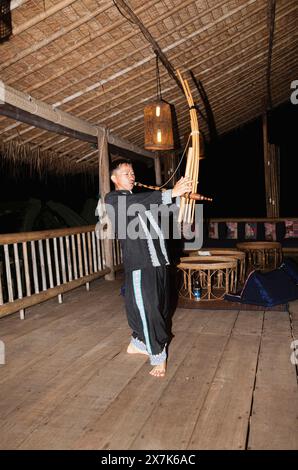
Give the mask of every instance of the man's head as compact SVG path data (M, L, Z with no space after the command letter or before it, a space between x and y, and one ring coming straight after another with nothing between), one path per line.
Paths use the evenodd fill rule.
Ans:
M121 190L122 189L131 191L134 186L135 180L135 176L132 165L130 160L126 160L122 159L123 160L118 160L113 163L111 167L111 178L117 190Z

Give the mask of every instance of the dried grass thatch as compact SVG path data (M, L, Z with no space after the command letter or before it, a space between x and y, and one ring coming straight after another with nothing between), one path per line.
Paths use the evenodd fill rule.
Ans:
M74 174L79 173L94 173L94 168L84 162L75 164L77 163L70 162L66 159L60 157L59 153L47 150L43 150L39 147L32 148L30 144L21 143L17 141L11 141L7 143L0 142L0 167L7 169L9 169L10 173L18 177L22 167L18 164L21 163L26 165L32 175L39 175L40 178L44 177L48 172L59 175L70 173Z
M156 96L155 55L151 46L137 27L122 16L112 0L58 0L54 2L42 2L28 0L20 2L12 12L13 38L1 45L0 77L6 84L91 123L105 126L115 134L143 148L143 110L146 103ZM268 89L267 75L270 25L268 16L270 0L147 0L130 0L127 2L157 42L175 69L179 69L186 79L191 70L195 78L201 81L209 101L218 133L222 134L258 116L265 111ZM270 72L271 97L273 107L289 99L291 82L298 76L298 57L295 46L298 7L297 0L279 0L276 4L274 36ZM0 140L5 143L18 140L19 136L28 144L38 145L60 155L60 159L48 159L55 168L75 170L77 160L87 163L97 170L98 154L90 150L89 144L53 134L0 116ZM175 106L180 136L189 133L188 109L180 89L163 67L160 76L163 98ZM194 82L189 78L191 90L200 110L204 111L204 103ZM207 123L201 118L200 127L203 133L208 135ZM32 156L39 168L41 158Z

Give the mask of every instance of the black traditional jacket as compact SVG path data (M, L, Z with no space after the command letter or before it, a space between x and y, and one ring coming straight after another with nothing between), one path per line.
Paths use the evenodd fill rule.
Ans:
M138 193L135 194L127 190L118 190L108 193L105 198L105 201L107 213L112 224L114 234L119 240L122 248L123 260L125 271L129 271L141 269L148 267L156 267L170 264L170 262L164 234L161 227L161 218L156 215L161 205L169 205L173 203L172 196L172 190L162 191L153 191Z

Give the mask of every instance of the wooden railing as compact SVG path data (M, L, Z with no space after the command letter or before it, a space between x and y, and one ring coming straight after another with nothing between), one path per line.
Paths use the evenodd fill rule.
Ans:
M24 319L24 309L28 307L56 296L61 304L63 293L84 284L89 291L89 282L107 274L112 270L106 266L103 241L97 239L94 225L81 227L0 235L0 317L20 310L20 319ZM122 257L118 241L113 241L113 259L116 270L121 267Z

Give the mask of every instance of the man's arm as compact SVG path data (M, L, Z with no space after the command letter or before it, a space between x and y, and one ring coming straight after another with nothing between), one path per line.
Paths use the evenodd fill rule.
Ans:
M119 198L124 197L126 198L126 208L134 204L138 204L144 207L145 210L149 210L152 204L172 204L172 190L168 190L163 192L159 191L152 191L137 193L133 193L123 192L120 190L118 191L114 191L108 194L105 199L106 204L112 205L116 210L117 206L118 208Z
M126 208L133 204L139 204L143 206L146 210L150 209L150 205L155 204L171 204L175 198L184 194L191 191L192 182L189 177L182 177L175 185L173 189L171 189L164 191L152 191L137 193L130 193L126 191L118 190L120 191L113 191L106 196L105 200L106 204L110 204L116 209L118 206L119 197L126 197Z

